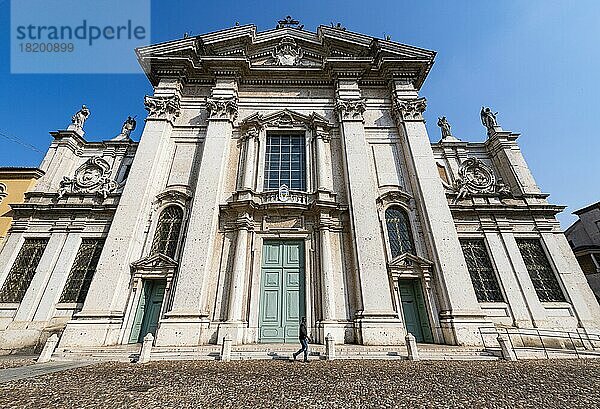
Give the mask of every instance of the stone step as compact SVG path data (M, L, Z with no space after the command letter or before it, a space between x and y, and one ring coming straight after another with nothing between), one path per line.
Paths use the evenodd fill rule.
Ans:
M119 346L75 348L57 350L53 356L53 360L77 360L81 359L96 360L113 360L127 362L137 359L141 348L141 344L117 345ZM464 347L424 344L418 344L420 358L426 360L497 360L497 356L480 348L474 347ZM232 346L231 360L248 360L289 359L299 346L294 344L247 344ZM371 346L349 345L336 345L336 359L385 359L400 360L407 359L408 354L405 346ZM204 345L193 347L154 347L152 351L152 360L220 360L221 345ZM320 344L310 344L310 359L325 359L325 346Z

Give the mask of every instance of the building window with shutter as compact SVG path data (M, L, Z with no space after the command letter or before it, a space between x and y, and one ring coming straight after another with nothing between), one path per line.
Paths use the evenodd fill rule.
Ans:
M539 240L537 239L517 239L517 244L526 266L536 292L541 302L564 302L565 298L559 284L556 276L545 253Z
M385 212L385 217L387 228L388 236L392 257L393 258L405 253L415 254L415 248L409 222L408 214L404 210L396 206L388 208Z
M501 291L488 253L483 239L461 239L460 242L477 299L480 302L503 302L504 299Z
M160 215L154 237L151 249L151 254L162 254L174 259L175 258L181 230L183 217L183 210L178 206L173 205L165 208Z
M0 291L0 302L5 303L20 303L24 297L27 290L32 280L38 265L48 242L47 238L27 238L24 242L12 266L7 278Z
M306 191L306 164L305 141L304 135L284 134L268 134L266 145L264 190L277 190L280 186L285 185L291 190Z
M83 303L86 297L100 257L104 243L104 239L83 239L70 272L64 289L60 299L60 303Z

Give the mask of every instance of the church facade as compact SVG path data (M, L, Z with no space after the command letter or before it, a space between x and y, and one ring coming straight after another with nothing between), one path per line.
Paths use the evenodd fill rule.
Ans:
M323 25L311 33L287 18L275 29L259 33L252 24L140 48L135 52L155 91L143 100L148 113L139 144L128 137L137 124L130 117L117 137L101 142L86 142L83 129L91 110L83 106L67 129L52 133L54 140L40 167L45 173L23 203L13 206L13 224L0 255L0 349L6 350L35 345L54 332L61 332L60 347L105 346L140 342L147 333L154 333L156 347L186 347L220 342L227 336L236 344L297 342L299 318L306 317L314 339L322 343L329 333L337 342L370 345L400 345L409 331L421 342L460 345L481 345L480 328L499 326L599 332L600 309L555 217L564 207L550 204L536 184L516 142L519 135L502 129L493 110L482 108L482 142L464 142L453 135L447 118L439 118L442 140L431 144L425 125L426 100L418 93L434 62L434 52Z

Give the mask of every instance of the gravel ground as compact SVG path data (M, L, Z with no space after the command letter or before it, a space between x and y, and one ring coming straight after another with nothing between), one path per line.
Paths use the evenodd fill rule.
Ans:
M307 364L281 361L205 362L168 362L143 364L104 363L28 379L0 384L0 408L162 408L217 407L240 408L308 407L363 408L369 407L404 408L588 408L600 407L600 361L584 360L540 361L511 362L497 361L336 361L332 362L316 361Z
M36 357L32 357L6 356L0 356L0 370L3 369L22 367L27 365L31 365L35 363Z

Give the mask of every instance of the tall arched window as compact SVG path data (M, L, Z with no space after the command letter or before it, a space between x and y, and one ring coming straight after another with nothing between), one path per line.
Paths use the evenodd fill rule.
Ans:
M385 213L386 222L392 257L396 257L404 253L408 253L415 254L414 244L407 213L401 208L394 206L387 209Z
M159 218L151 249L151 254L155 254L160 253L174 259L176 251L182 223L183 213L182 209L178 206L169 206L162 211Z

